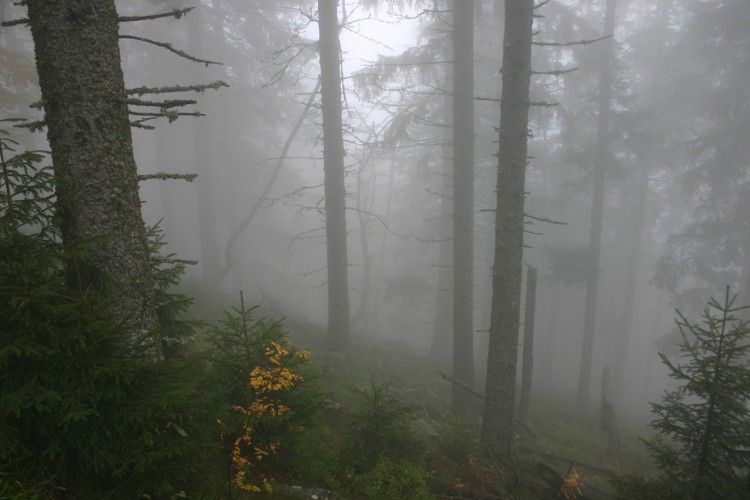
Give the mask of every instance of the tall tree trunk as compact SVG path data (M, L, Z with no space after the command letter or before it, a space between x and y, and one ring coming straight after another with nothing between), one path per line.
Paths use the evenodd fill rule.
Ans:
M643 232L648 199L650 162L642 161L638 182L635 203L633 210L633 225L626 265L626 276L624 288L625 297L617 330L616 346L612 384L611 401L616 405L620 404L625 374L629 339L631 332L635 301L638 269L642 251Z
M328 278L328 328L327 341L329 349L348 353L350 332L346 214L346 200L342 119L340 63L340 46L338 34L337 0L318 0L319 24L319 39L324 147L325 203Z
M453 135L453 194L453 378L469 386L474 386L473 335L473 242L474 210L473 205L474 185L473 64L474 1L453 1L453 7ZM473 396L455 383L453 389L453 411L457 414L465 413L474 401Z
M451 341L452 337L453 267L453 147L452 127L453 117L450 108L453 81L448 76L448 66L444 65L443 84L440 88L444 94L443 98L441 159L440 210L439 230L440 238L438 253L438 269L435 316L431 344L430 355L442 365L450 366L452 359ZM444 60L450 62L453 58L452 44L446 44L444 50ZM452 9L448 8L445 13L447 25L453 25Z
M370 310L372 290L372 255L370 250L369 229L375 194L374 190L375 184L375 173L370 165L374 152L372 146L366 145L363 149L356 177L356 209L359 226L360 245L362 253L362 279L359 303L351 319L352 323L361 325L361 331L365 332L369 331L371 320ZM365 179L365 171L370 167L370 180ZM370 135L367 142L371 143L374 138Z
M482 446L487 450L511 459L515 457L517 450L513 429L516 385L523 246L525 174L527 162L529 96L534 0L506 0L505 5L501 107L499 142L494 263L493 268L493 292L484 412L482 427Z
M580 407L587 407L589 402L590 383L599 281L606 170L610 160L609 151L610 104L612 91L614 47L612 38L600 41L603 54L599 88L599 109L594 178L592 210L589 249L589 264L587 272L583 340L577 395L577 402ZM616 0L607 0L606 6L604 34L612 34L614 30L616 7Z
M386 190L386 204L383 218L384 226L379 248L378 257L377 270L375 274L377 277L373 292L374 299L373 303L371 327L370 336L377 337L381 335L380 328L380 317L379 310L382 298L382 287L384 272L385 262L387 262L388 239L390 234L388 229L390 226L394 193L394 177L395 171L396 151L394 150L391 157L389 169L388 182Z
M134 339L156 326L153 279L150 270L145 228L141 213L141 206L118 42L118 17L114 0L69 0L54 2L47 0L28 0L27 7L34 43L40 84L56 182L56 191L64 244L74 245L86 242L86 251L68 271L71 286L99 286L101 276L114 284L112 302L113 313L124 323Z
M194 172L199 174L195 182L198 217L197 223L201 257L200 262L203 280L207 283L215 284L221 268L215 208L214 177L211 152L212 134L205 119L198 118L192 122ZM188 45L190 53L200 57L204 51L204 40L203 31L205 26L202 10L206 8L199 1L197 8L188 15ZM198 70L199 66L195 65L191 75L193 80L197 81L200 75Z

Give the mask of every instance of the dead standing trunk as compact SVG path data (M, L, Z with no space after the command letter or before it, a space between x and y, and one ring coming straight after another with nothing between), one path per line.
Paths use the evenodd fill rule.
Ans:
M342 130L341 82L339 61L340 49L338 34L337 0L318 0L319 22L319 39L324 146L325 206L328 280L328 331L327 338L328 348L335 351L348 352L350 332L348 284L348 271L344 153Z
M481 442L485 450L512 459L517 451L513 428L516 384L522 270L525 178L527 159L529 92L531 72L531 55L534 0L506 0L505 5L501 107L499 142L494 262L492 283L493 293L483 421Z
M153 279L150 270L145 228L141 213L141 206L118 42L118 17L114 0L28 0L28 14L35 47L37 66L56 181L56 190L63 240L66 245L86 244L86 251L69 266L69 282L71 286L101 286L101 278L113 284L112 306L115 317L122 321L134 339L156 326Z

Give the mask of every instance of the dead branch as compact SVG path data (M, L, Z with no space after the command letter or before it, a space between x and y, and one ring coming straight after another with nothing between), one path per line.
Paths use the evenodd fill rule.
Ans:
M132 35L124 35L120 34L119 39L128 39L140 41L154 45L165 49L183 58L196 62L205 64L207 66L211 64L220 65L223 63L201 59L193 56L181 50L175 48L172 44L164 42L160 42L146 38Z
M566 47L580 45L586 45L595 43L612 37L615 35L611 34L599 38L593 39L585 39L577 41L571 42L532 42L533 45L547 47Z
M160 13L151 15L135 16L122 16L118 17L118 22L128 22L148 20L152 20L167 17L174 17L175 19L179 19L186 14L194 9L194 7L188 7L190 8L179 9L175 9L169 12Z
M5 27L11 27L19 25L23 25L28 26L30 22L28 18L21 18L19 19L11 20L0 22L0 26Z
M292 143L303 123L315 98L320 90L321 80L318 78L315 88L308 98L306 106L301 113L282 149L282 151L275 165L270 178L263 191L252 207L250 211L239 226L231 235L225 246L224 253L226 263L224 267L220 272L217 278L217 282L221 282L227 275L231 269L234 262L233 256L231 250L236 241L253 219L275 184L282 166L285 160Z
M197 178L198 174L173 174L162 172L158 172L153 174L145 174L137 176L138 181L152 180L153 179L164 180L175 179L184 180L188 182L191 182Z
M193 91L198 93L202 93L206 90L211 89L217 89L221 87L229 87L229 85L222 81L217 80L208 84L196 85L180 86L180 85L160 87L147 87L143 86L131 89L127 89L127 94L130 95L159 94L167 93L188 92Z

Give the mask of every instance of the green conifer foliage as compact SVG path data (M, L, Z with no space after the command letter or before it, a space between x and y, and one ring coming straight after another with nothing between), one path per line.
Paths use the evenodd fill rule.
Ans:
M703 311L701 323L693 323L678 312L677 324L683 337L679 346L683 362L674 362L663 354L659 355L670 371L670 376L681 384L676 390L666 392L662 402L651 404L657 417L650 425L658 432L654 439L645 441L649 451L669 480L684 498L704 499L715 498L747 498L748 493L744 478L750 466L750 366L748 362L750 351L750 323L738 317L738 313L747 307L734 307L736 297L731 296L728 287L723 301L711 299Z
M210 427L217 404L212 394L200 390L201 365L185 358L155 363L147 352L158 339L155 334L135 346L122 322L113 318L107 288L76 289L66 285L64 263L70 261L71 252L86 252L85 241L77 249L62 245L54 214L53 178L48 168L39 167L45 156L40 153L14 153L14 143L0 132L1 163L0 188L0 498L140 498L144 495L162 498L177 495L200 479L213 446L218 453L219 444ZM177 296L166 294L160 304L166 307L179 301ZM165 311L165 328L174 315Z

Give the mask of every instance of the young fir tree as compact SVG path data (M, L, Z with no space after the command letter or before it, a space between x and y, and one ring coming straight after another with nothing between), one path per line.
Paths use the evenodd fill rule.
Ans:
M670 371L670 376L681 383L677 389L666 393L661 403L651 404L657 417L650 425L658 432L654 439L645 441L649 451L681 498L748 498L744 477L750 465L750 367L747 360L750 353L750 322L740 319L736 314L747 307L734 307L736 296L731 297L728 286L722 303L712 298L702 313L702 323L692 323L678 312L677 324L683 339L679 346L684 363L675 363L663 354L659 355Z

